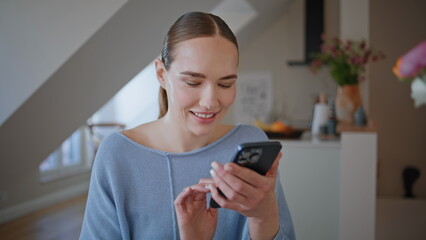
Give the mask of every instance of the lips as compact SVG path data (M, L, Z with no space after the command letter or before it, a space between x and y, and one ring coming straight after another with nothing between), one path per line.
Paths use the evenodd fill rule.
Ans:
M215 121L217 114L217 112L196 112L190 111L195 118L199 123L203 123L203 124L207 123L211 123Z
M207 119L212 117L216 114L212 113L199 113L193 112L194 115L201 118Z

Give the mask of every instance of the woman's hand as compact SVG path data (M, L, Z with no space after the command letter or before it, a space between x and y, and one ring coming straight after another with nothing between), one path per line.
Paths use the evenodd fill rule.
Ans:
M211 191L208 187L207 189L204 184L198 184L185 188L177 197L174 202L176 211L180 234L181 239L185 240L194 239L213 239L216 228L218 214L218 210L211 208L207 209L206 204L206 194Z
M226 198L219 194L217 188L211 188L211 192L212 196L219 205L225 208L231 209L239 212L247 217L249 221L249 234L252 239L273 239L279 229L279 215L275 192L275 187L279 161L282 155L280 152L272 166L265 176L263 176L250 169L238 165L234 163L228 163L223 166L219 163L213 161L211 173L215 185L225 194ZM207 182L205 179L203 182Z

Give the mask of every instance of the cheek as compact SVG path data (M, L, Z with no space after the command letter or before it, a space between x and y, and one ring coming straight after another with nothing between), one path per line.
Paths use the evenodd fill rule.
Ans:
M225 93L221 98L222 99L221 103L222 101L222 106L228 108L226 107L230 107L234 102L236 97L236 93L235 88L234 90L230 90L230 91Z
M196 93L195 95L194 91L188 91L191 89L179 88L175 88L174 91L173 98L173 102L181 107L188 107L194 105L194 102L196 102Z

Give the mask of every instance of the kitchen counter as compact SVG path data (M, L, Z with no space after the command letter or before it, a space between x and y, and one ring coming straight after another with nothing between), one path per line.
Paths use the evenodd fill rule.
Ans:
M340 148L340 138L338 137L328 137L330 136L322 137L313 137L309 132L305 132L300 139L270 139L272 140L279 141L283 144L283 148L288 147L295 147L306 148L304 147L313 148Z
M340 138L313 138L308 134L304 134L300 140L273 139L280 141L283 146L282 150L283 154L279 167L280 178L292 216L298 240L322 239L327 240L334 240L343 239L348 240L357 239L374 240L376 188L376 169L377 161L376 156L377 136L376 132L342 132Z

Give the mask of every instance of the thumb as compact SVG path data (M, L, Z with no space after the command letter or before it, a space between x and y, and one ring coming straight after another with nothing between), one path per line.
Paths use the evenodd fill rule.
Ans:
M213 217L217 217L218 215L219 208L215 208L209 207L208 211Z

